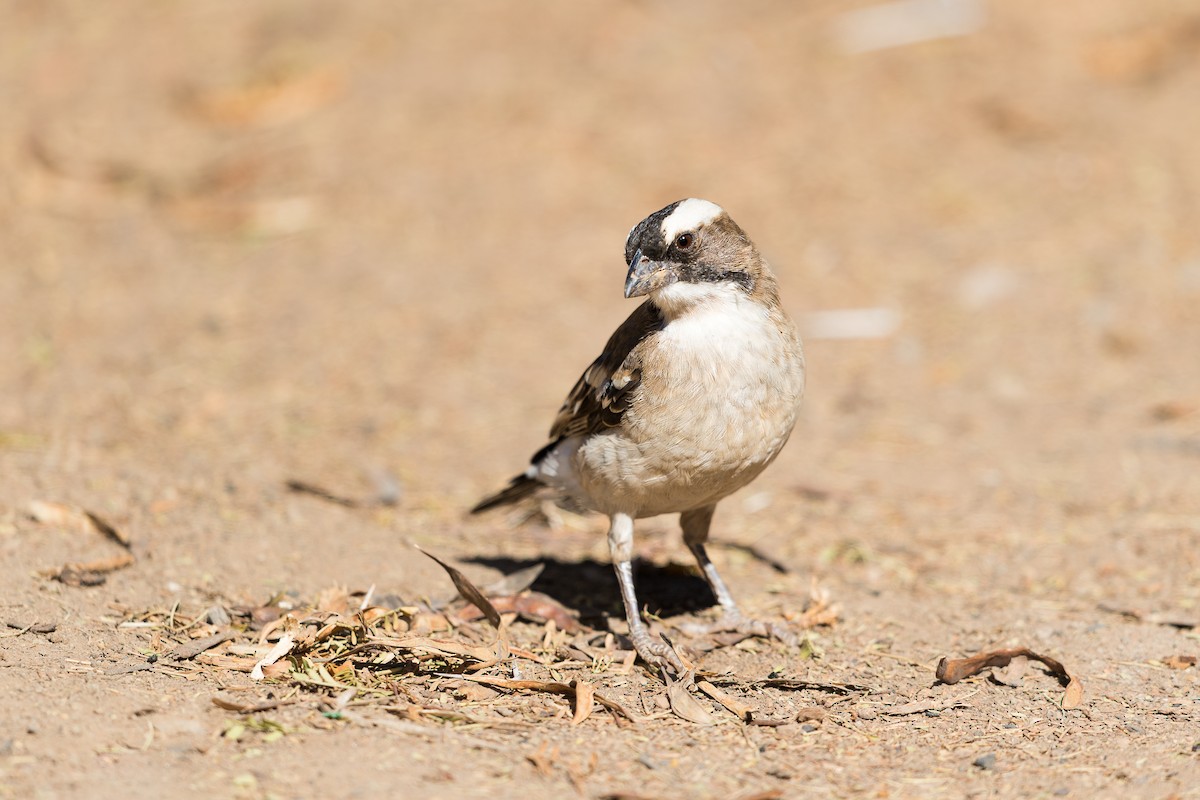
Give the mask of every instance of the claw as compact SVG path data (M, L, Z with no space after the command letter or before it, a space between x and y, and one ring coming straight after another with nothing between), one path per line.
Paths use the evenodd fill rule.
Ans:
M655 641L644 631L635 633L630 637L635 649L644 662L653 667L657 667L667 676L673 675L677 676L685 674L687 670L681 658L669 641Z

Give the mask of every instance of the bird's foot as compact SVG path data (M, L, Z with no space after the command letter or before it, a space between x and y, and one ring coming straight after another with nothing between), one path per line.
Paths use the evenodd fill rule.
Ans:
M799 638L795 632L784 626L776 623L747 617L738 609L725 611L719 619L710 623L683 623L679 628L689 635L706 635L715 633L732 632L764 638L773 638L789 646L799 645Z
M655 641L645 629L631 632L630 638L639 657L650 666L658 668L668 675L682 675L688 672L680 656L672 645L665 641Z

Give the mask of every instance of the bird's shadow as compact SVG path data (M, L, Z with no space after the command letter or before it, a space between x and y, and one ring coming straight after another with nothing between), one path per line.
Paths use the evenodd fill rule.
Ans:
M549 596L580 614L580 621L593 627L603 628L605 617L624 618L624 610L616 575L611 564L590 559L572 562L549 559L522 559L476 556L462 561L491 567L507 575L538 563L545 567L529 588ZM646 562L634 561L634 580L640 605L656 616L666 617L697 612L713 605L715 600L706 582L686 566L671 564L662 566Z

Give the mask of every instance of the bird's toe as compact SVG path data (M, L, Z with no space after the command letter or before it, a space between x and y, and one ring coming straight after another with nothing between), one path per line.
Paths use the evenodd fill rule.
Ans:
M774 638L788 646L795 646L799 644L799 636L787 627L774 622L749 618L737 610L725 612L719 619L711 623L687 623L681 626L681 630L690 635L707 635L715 633L732 632L764 638Z

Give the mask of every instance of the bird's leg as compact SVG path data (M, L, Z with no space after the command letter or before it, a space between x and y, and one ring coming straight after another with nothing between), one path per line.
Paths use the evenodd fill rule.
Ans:
M680 674L685 672L684 666L672 648L667 643L654 641L641 617L633 581L632 568L633 518L626 514L618 513L611 516L608 537L611 555L620 588L630 632L630 638L639 656L648 664Z
M789 646L799 643L796 634L777 624L748 618L741 612L726 585L708 556L705 547L713 514L716 504L682 513L680 519L684 540L693 554L722 610L722 617L712 625L688 626L688 632L710 633L717 631L733 631L766 638L775 637Z

